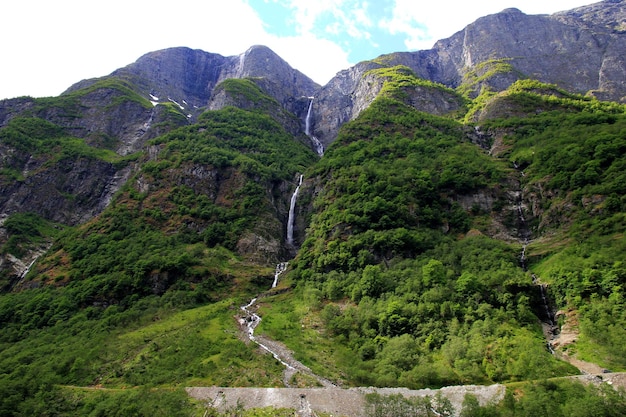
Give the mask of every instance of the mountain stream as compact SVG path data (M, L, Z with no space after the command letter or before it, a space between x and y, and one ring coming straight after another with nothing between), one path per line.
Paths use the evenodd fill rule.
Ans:
M547 292L547 285L541 283L536 275L532 273L532 282L538 289L540 297L536 312L538 317L541 321L544 334L546 338L548 351L553 354L555 353L552 346L552 341L558 333L558 327L554 319L554 315L550 307ZM514 162L514 166L520 175L520 185L517 194L516 208L518 219L517 235L522 243L522 248L520 256L520 265L523 270L527 272L526 253L527 246L531 243L531 238L532 234L526 218L524 214L523 189L521 180L524 176L523 170Z
M546 345L549 352L561 360L568 362L577 368L583 374L597 375L605 372L605 370L597 364L583 361L571 356L557 348L562 347L574 342L578 336L578 331L573 329L570 323L566 321L561 329L557 323L554 312L550 305L549 296L547 290L547 284L542 283L535 273L531 274L533 284L538 289L539 297L535 304L535 312L541 322L544 335L546 339ZM520 256L520 266L527 272L526 252L527 246L532 242L531 238L532 234L529 227L527 220L524 214L523 189L521 180L524 176L524 172L518 165L514 163L514 167L520 173L520 186L517 193L516 208L518 219L518 238L522 243L522 248Z
M318 382L321 386L328 387L337 387L332 382L315 374L306 366L294 358L291 351L281 343L273 340L265 336L258 336L254 334L256 328L260 323L262 319L257 313L257 300L265 294L260 294L247 304L241 307L244 316L240 318L240 325L245 328L248 339L257 344L260 348L273 355L275 359L285 366L285 370L283 374L283 382L286 387L290 387L290 382L295 374L299 372L309 376ZM300 187L304 176L300 175L298 185L294 191L291 198L288 218L287 231L287 243L293 246L293 224L295 217L295 205ZM289 262L282 262L277 264L271 289L276 288L279 282L279 278L282 273L286 271Z
M313 105L314 97L309 97L310 100L305 121L305 133L310 139L317 153L321 157L324 153L324 149L323 145L311 132L311 120Z

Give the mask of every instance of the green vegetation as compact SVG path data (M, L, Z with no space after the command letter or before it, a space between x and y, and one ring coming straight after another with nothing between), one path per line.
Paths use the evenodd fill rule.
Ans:
M279 103L273 98L269 96L251 79L227 79L218 85L214 94L219 93L222 89L230 95L247 100L254 103L258 106L266 109L270 107L279 106Z
M463 140L461 125L447 119L421 114L388 96L379 97L358 119L344 126L336 142L315 167L315 173L326 186L318 196L307 237L293 265L294 297L289 300L276 300L259 330L288 343L309 366L355 385L406 386L414 388L462 383L524 380L578 372L549 354L537 318L540 302L539 291L519 262L521 245L498 241L468 229L482 220L452 203L450 196L501 187L512 171L503 162L516 162L524 170L523 189L540 190L551 197L539 200L544 222L535 219L535 236L558 229L559 235L530 244L531 268L549 285L557 307L579 309L581 337L576 347L582 356L615 370L624 369L624 304L623 191L619 168L624 161L622 107L568 95L544 97L540 92L555 91L551 86L519 81L508 93L509 100L519 100L528 109L550 105L550 112L486 122L483 128L515 132L505 139L509 151L494 160ZM595 168L593 178L586 174L589 160ZM561 212L563 205L570 205L566 219ZM570 239L569 250L557 242Z
M91 147L82 139L66 136L62 128L52 123L36 117L19 117L11 120L0 132L0 143L9 146L23 153L27 152L37 157L45 157L49 165L55 164L68 159L86 158L119 163L132 157L122 158L113 151ZM16 160L21 155L15 155ZM7 166L14 165L8 162Z
M53 224L32 213L14 213L4 221L3 226L6 231L8 238L0 250L0 253L13 255L19 258L23 256L27 250L42 244L46 238L51 238L57 236L62 226Z
M510 64L511 58L495 59L484 61L473 67L464 74L462 83L459 89L460 93L467 97L473 92L480 83L488 80L498 74L514 73L516 72L512 64ZM516 75L523 77L521 73Z
M524 189L542 196L539 201L542 218L537 224L534 234L552 236L532 244L529 248L532 263L530 267L542 281L550 285L550 291L559 309L577 311L581 332L579 343L568 348L581 357L611 369L624 369L626 318L623 314L626 278L623 235L625 227L626 195L624 171L626 167L626 107L613 103L605 103L592 99L569 94L553 86L531 81L523 81L512 85L505 98L533 116L507 118L485 122L483 129L505 129L511 132L504 140L509 149L503 156L524 170Z
M462 110L457 113L462 113L467 103L466 98L459 94L453 89L447 87L442 84L434 82L417 77L411 69L402 65L372 69L363 75L373 74L385 80L378 97L386 97L401 101L410 105L409 100L411 90L418 88L423 88L431 90L436 90L446 95L449 100L454 100L458 102Z
M400 255L408 257L432 247L443 235L441 230L445 228L464 233L470 225L470 219L462 208L447 197L452 193L467 193L498 181L501 175L500 168L476 147L462 140L462 127L452 121L418 112L399 102L381 96L356 121L344 127L337 141L315 168L315 173L323 177L325 184L324 191L315 202L318 208L300 255L304 274L334 270L348 271Z
M480 406L474 396L466 395L460 417L503 417L514 416L518 417L533 416L579 417L612 416L620 416L626 414L626 394L623 389L617 390L605 383L599 386L591 385L584 385L578 381L558 380L541 381L523 384L508 387L504 400L500 403Z
M106 77L108 78L99 79L85 88L80 89L67 94L68 98L79 98L97 91L105 89L113 90L117 93L113 101L109 105L109 107L117 106L122 103L129 101L135 102L146 108L151 108L152 104L136 92L132 83L126 80L116 77Z
M438 394L434 397L420 397L406 398L401 395L382 396L378 394L370 394L366 395L368 417L375 417L379 416L390 417L421 416L426 417L458 415L462 417L556 416L571 417L622 416L626 411L626 393L623 389L618 391L607 384L597 385L584 385L578 381L558 380L543 380L535 382L508 385L504 400L498 403L493 402L482 406L474 395L466 394L462 407L453 414L453 407L446 398Z
M316 159L310 150L292 140L269 116L231 108L204 114L196 126L181 128L157 139L152 144L162 147L157 160L144 162L138 175L152 186L149 193L140 193L129 182L102 216L82 226L62 232L46 257L39 260L24 290L0 296L0 322L3 330L0 336L0 414L37 415L54 395L58 415L122 415L130 414L165 415L188 415L193 408L178 388L170 393L167 388L192 385L255 386L279 386L282 367L270 356L257 355L255 345L246 345L237 335L234 313L253 295L270 286L275 265L248 263L233 252L242 234L255 229L261 234L265 223L276 216L270 198L276 198L278 184L290 180ZM61 152L66 152L63 131L39 119L14 119L4 135L19 145L30 139L30 151L48 155L56 139ZM47 223L33 215L21 214L6 219L4 227L14 239L5 248L6 253L16 252L24 244L50 235ZM180 174L192 166L201 166L204 173L219 172L216 182L179 182ZM71 390L65 386L105 386L106 390ZM110 389L141 387L120 391ZM86 147L91 153L102 151Z
M271 285L275 263L289 251L282 247L289 187L301 172L317 187L302 199L311 203L306 238L277 291L258 302L263 319L257 331L283 342L313 371L346 385L437 387L454 384L503 382L511 384L504 402L481 407L475 398L467 397L462 416L559 415L624 415L624 393L546 378L577 374L577 370L549 353L538 317L544 307L534 278L547 285L552 305L578 321L579 341L566 347L567 353L616 371L626 370L626 266L624 236L626 224L626 112L624 106L573 95L552 86L524 79L497 96L486 92L471 104L485 111L480 130L497 135L499 154L491 156L467 140L468 125L453 119L418 112L406 102L408 88L425 87L465 100L452 90L417 78L410 70L402 66L371 70L385 81L383 92L357 119L343 126L337 139L320 160L265 113L277 104L251 80L229 80L219 86L232 95L258 104L253 112L232 107L203 113L195 123L174 129L150 141L151 155L132 155L139 167L102 215L72 229L54 225L30 213L13 214L3 222L6 238L1 255L20 256L54 237L54 244L14 292L8 275L0 281L5 291L0 297L0 415L221 415L189 401L182 387L192 385L281 386L282 365L242 340L236 321L240 306ZM24 180L27 158L40 158L45 168L69 159L88 158L123 165L129 160L67 135L63 128L36 116L48 106L64 109L63 117L73 117L79 97L106 87L119 91L119 98L146 105L129 84L103 80L62 98L37 101L38 108L28 117L16 117L0 130L0 144L12 150L0 172L2 185ZM450 415L450 405L441 397L421 399L369 396L369 415ZM521 189L532 238L521 265L522 240L511 210ZM493 61L476 70L467 86L511 69L508 62ZM223 415L288 415L292 410L246 410L237 404ZM174 106L166 106L168 130L183 120ZM291 383L304 387L314 383L302 376ZM110 145L114 138L99 138Z
M160 389L140 388L122 389L78 388L50 386L46 391L40 391L35 399L29 400L20 405L18 414L3 414L10 410L0 410L0 415L63 416L143 416L178 417L203 416L199 406L193 404L184 389Z

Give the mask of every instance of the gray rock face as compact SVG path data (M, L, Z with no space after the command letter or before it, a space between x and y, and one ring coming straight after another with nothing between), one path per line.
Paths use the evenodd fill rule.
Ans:
M341 126L359 115L379 94L386 80L370 70L402 64L412 69L417 76L452 88L463 87L471 97L484 88L500 92L520 78L531 78L557 85L569 91L594 95L603 100L626 101L626 0L606 0L592 5L550 15L527 15L516 9L509 9L479 19L447 39L439 40L431 50L395 53L360 63L339 73L327 85L320 87L265 46L254 46L240 55L227 57L190 48L171 48L146 54L133 63L100 79L84 80L72 86L57 100L22 98L0 101L0 129L13 118L21 116L42 118L62 127L67 135L82 138L91 146L111 148L123 156L143 149L146 141L174 127L186 124L205 108L218 109L228 105L254 109L260 104L230 95L217 87L227 78L249 78L274 100L269 113L299 140L307 140L303 133L311 96L314 97L309 125L311 133L327 147L334 141ZM130 174L130 168L120 170L102 161L75 159L64 164L46 166L32 155L3 147L0 152L2 166L24 173L22 180L2 184L0 191L0 215L28 209L52 220L76 225L98 213L109 203L112 194ZM406 89L406 104L428 113L445 114L458 110L462 105L457 95L436 88L416 87ZM123 80L143 100L111 86L85 89L112 77ZM174 103L174 106L151 106L149 102Z
M451 37L437 42L431 50L396 53L380 57L387 66L404 65L412 69L418 77L443 84L454 89L464 85L473 97L484 87L501 92L518 79L529 78L557 85L571 92L594 95L600 99L626 102L626 2L622 0L608 0L599 3L552 15L527 15L516 9L509 9L479 19ZM317 93L313 119L314 133L327 147L336 137L339 126L357 116L374 99L382 86L363 74L378 65L372 62L362 62L351 68L341 72ZM422 98L416 91L414 103L433 101L429 91L422 91ZM493 71L497 63L505 63L510 68L505 71ZM446 108L421 108L420 110L436 113L444 112ZM472 83L471 74L482 81Z
M23 160L22 171L25 178L23 180L0 184L0 213L7 215L11 213L28 211L33 212L49 220L70 225L74 225L87 221L103 210L109 202L112 196L126 180L128 175L128 170L117 171L112 164L101 161L83 158L72 160L67 160L48 166L44 161L25 155L15 161Z
M519 78L531 78L558 85L566 90L583 94L591 92L606 100L624 100L626 96L624 54L626 46L626 1L605 1L593 5L551 15L527 15L516 9L507 9L499 13L481 18L447 39L438 41L430 51L393 54L390 60L409 66L421 77L453 87L457 87L464 83L464 75L484 62L496 60L506 60L514 69L508 83L490 86L498 92Z
M311 133L321 141L325 148L334 141L340 126L353 119L374 100L382 88L383 80L371 75L365 75L369 70L382 67L372 62L363 62L351 68L340 72L325 86L315 93L311 115Z
M289 103L302 96L310 96L319 86L309 78L293 68L270 49L264 46L254 46L238 56L225 57L221 55L183 47L171 48L148 53L139 58L136 62L113 72L109 77L118 77L129 80L145 98L158 102L175 102L186 112L194 115L207 106L213 95L215 87L221 82L230 78L262 78L268 94L276 99L285 107L289 107ZM82 80L68 89L64 94L86 87L98 80Z
M168 130L164 125L174 127L188 123L186 113L195 113L207 108L219 83L228 78L252 77L258 85L276 100L274 115L294 134L300 133L300 123L289 111L294 112L302 105L300 97L311 95L319 86L289 65L267 47L255 46L239 56L227 57L187 48L173 48L146 54L130 65L113 72L109 77L82 81L72 86L57 100L43 106L39 99L21 98L0 101L0 129L16 117L38 117L62 127L67 135L85 139L92 146L113 148L119 154L126 155L142 149L146 141ZM2 165L24 173L25 179L1 186L0 213L5 214L26 210L35 212L48 219L72 225L88 220L106 207L113 193L130 174L130 169L117 170L112 164L85 160L73 160L60 165L41 166L43 162L26 153L22 154L12 149L4 148L0 150ZM147 100L143 102L127 98L124 91L113 87L90 88L99 80L115 77L125 80ZM215 97L212 108L220 108L226 105L239 105L246 108L246 103L236 102L232 98ZM182 111L174 117L164 106L153 106L147 101L176 103ZM250 108L256 103L248 103Z

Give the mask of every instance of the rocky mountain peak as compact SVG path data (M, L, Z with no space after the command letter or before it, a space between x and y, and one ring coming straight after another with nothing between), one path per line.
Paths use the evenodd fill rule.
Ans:
M622 0L611 0L552 15L528 15L515 8L508 8L498 13L482 17L448 38L439 40L430 51L400 52L382 56L373 61L367 61L340 73L318 92L312 122L316 135L326 145L333 141L340 125L355 118L376 96L382 84L362 75L368 70L382 63L386 66L404 65L412 69L418 77L454 88L462 87L470 97L475 97L482 91L503 91L517 80L529 78L556 85L571 92L592 95L602 100L626 101L626 41L626 2Z

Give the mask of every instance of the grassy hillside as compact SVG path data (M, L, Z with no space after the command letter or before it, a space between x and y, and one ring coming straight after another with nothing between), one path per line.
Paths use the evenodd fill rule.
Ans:
M465 139L463 126L452 120L422 114L389 97L379 97L356 121L344 126L337 141L315 167L314 174L325 187L314 202L315 209L307 237L293 265L294 298L276 297L260 330L289 343L305 363L347 384L420 387L475 382L482 383L516 381L579 373L572 367L549 353L540 323L543 307L537 281L547 285L551 309L569 313L557 316L560 325L566 324L566 317L574 317L578 341L558 350L613 370L624 370L625 340L624 208L623 167L625 162L624 107L568 94L546 85L524 80L488 103L501 112L491 118L483 116L480 129L491 135L493 146L489 155ZM464 211L457 203L459 195L479 195L495 197L488 212L478 205ZM523 210L528 231L521 230L517 205ZM521 262L522 247L526 246L525 262Z
M34 415L55 414L49 400L54 397L60 413L94 415L126 414L156 415L147 410L164 409L164 415L187 415L194 408L180 387L191 385L255 386L279 386L282 369L271 357L260 355L238 335L236 313L251 297L272 284L275 263L285 255L282 245L291 180L316 159L313 153L288 135L274 120L261 113L228 108L202 115L195 125L175 130L150 142L151 156L138 156L141 167L102 214L86 224L61 231L47 256L41 258L15 290L0 297L0 376L0 415ZM27 223L28 214L9 218L3 225L12 236L2 250L14 253L22 243L36 240L47 223ZM72 390L71 386L103 388L108 390ZM54 138L44 134L47 148ZM255 247L254 241L266 242Z
M419 112L405 102L407 90L416 86L441 87L422 82L404 69L389 69L383 93L357 119L343 126L337 139L320 160L263 111L275 103L249 82L231 81L222 88L259 104L255 111L230 107L202 114L196 122L151 139L144 151L126 159L67 135L59 126L36 117L14 119L0 134L3 144L59 164L66 154L122 165L137 164L132 176L101 215L77 227L55 225L31 214L12 215L2 225L8 234L2 253L13 256L48 239L53 246L17 284L4 279L0 305L0 415L203 415L204 409L187 398L182 387L196 385L281 387L283 366L242 338L236 320L240 306L271 285L275 264L291 255L284 243L289 198L302 172L310 185L301 197L312 204L305 239L277 291L259 301L263 321L256 331L283 342L313 371L347 387L362 385L420 387L501 382L513 385L504 404L483 410L469 397L466 415L531 415L558 395L554 416L573 411L563 398L578 398L587 405L603 396L615 411L624 398L565 383L515 384L575 374L579 371L549 352L540 321L544 308L538 283L547 284L551 309L563 311L559 324L575 325L579 340L565 347L567 353L615 371L626 370L625 257L624 243L626 122L625 107L580 97L531 81L519 82L500 95L488 93L466 103L478 126L464 122L465 115L441 117ZM2 180L18 179L23 170L3 165ZM480 132L483 148L472 142Z

